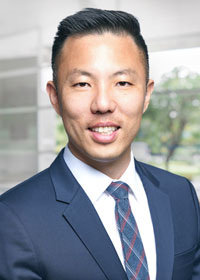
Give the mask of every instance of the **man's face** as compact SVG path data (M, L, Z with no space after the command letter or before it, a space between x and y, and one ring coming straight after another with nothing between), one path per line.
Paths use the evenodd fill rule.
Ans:
M139 129L142 116L148 105L153 86L153 80L146 85L145 71L142 54L132 39L130 35L117 35L108 32L101 35L94 34L68 38L63 47L59 61L58 72L58 93L51 81L47 86L51 101L55 109L61 116L68 135L69 141L68 145L72 153L82 161L95 167L100 162L112 162L120 160L123 162L129 161L131 144Z

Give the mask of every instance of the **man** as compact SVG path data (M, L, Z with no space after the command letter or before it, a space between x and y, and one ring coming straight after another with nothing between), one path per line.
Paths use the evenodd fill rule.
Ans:
M38 279L53 280L99 280L108 279L113 280L138 279L179 280L200 279L200 233L199 204L193 187L188 180L134 160L131 151L131 144L139 129L142 115L147 109L153 89L153 81L149 79L148 51L140 31L139 23L132 15L117 11L106 11L95 9L87 9L64 19L60 24L54 41L52 58L53 80L47 83L47 90L53 107L62 118L69 140L68 145L58 156L50 167L1 196L0 201L0 279L13 280L34 280Z

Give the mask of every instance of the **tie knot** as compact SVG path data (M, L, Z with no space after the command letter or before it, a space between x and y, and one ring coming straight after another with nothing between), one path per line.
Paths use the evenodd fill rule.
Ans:
M110 195L116 200L125 199L123 198L128 198L129 186L125 183L121 181L116 181L118 182L113 182L108 186L107 190Z

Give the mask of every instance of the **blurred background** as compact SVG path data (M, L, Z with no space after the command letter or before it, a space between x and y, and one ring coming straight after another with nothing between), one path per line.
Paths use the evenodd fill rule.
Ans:
M0 0L0 139L0 193L8 189L48 166L67 141L61 121L54 112L49 102L45 89L47 81L53 79L50 66L51 48L58 23L65 17L83 8L88 7L123 10L134 14L140 21L142 33L148 46L150 54L150 76L156 81L156 86L149 109L144 116L141 129L133 145L133 152L138 159L184 176L191 179L200 197L200 41L200 0L170 0L166 1L156 0L111 0L107 1L87 0L56 0L33 0Z

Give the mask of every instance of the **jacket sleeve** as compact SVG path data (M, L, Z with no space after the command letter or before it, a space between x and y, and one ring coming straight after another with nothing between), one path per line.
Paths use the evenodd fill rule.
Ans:
M26 280L42 280L41 274L39 272L39 265L37 262L36 254L32 244L25 229L18 216L4 203L0 202L0 280Z

